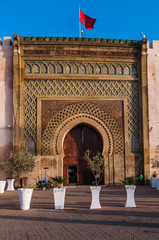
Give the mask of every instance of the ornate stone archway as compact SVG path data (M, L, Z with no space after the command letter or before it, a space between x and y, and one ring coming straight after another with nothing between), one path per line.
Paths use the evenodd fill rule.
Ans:
M59 127L55 133L55 137L54 146L52 144L52 148L55 149L56 149L57 154L63 154L63 142L66 135L71 129L80 124L85 124L90 126L96 130L100 135L102 139L103 143L103 155L107 155L108 153L112 153L112 151L113 141L111 133L107 127L105 126L104 125L102 121L93 116L86 114L78 114L69 118L62 123Z
M96 130L100 135L103 142L103 155L105 156L114 154L118 155L123 154L124 150L124 140L122 131L116 121L111 115L107 113L102 109L91 103L78 102L68 106L64 108L54 115L48 123L43 133L42 138L42 157L48 157L52 158L55 163L56 161L56 170L54 169L57 175L63 176L63 161L64 155L63 146L63 142L66 135L71 129L78 125L83 124L87 125ZM105 178L109 175L105 171ZM119 164L123 165L123 161Z
M97 130L101 136L103 140L103 147L108 143L109 147L104 147L103 153L111 153L118 154L123 153L124 147L124 143L123 134L118 124L112 116L93 104L89 103L83 103L79 102L81 103L76 103L68 106L60 111L54 116L51 119L47 125L42 137L42 155L48 156L53 155L61 155L63 151L62 148L62 142L64 137L71 128L83 122L91 126Z

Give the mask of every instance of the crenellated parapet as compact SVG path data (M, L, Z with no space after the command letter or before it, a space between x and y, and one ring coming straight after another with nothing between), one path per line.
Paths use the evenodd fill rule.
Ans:
M12 41L11 37L3 37L3 41L1 38L0 41L0 47L1 45L8 46L12 45Z
M54 44L52 43L61 44L79 44L79 43L83 45L83 44L94 45L107 45L111 44L116 45L121 45L123 44L129 46L140 46L142 43L142 41L134 40L114 39L98 38L88 38L70 37L51 37L45 36L47 37L38 36L40 37L34 37L36 36L30 37L26 36L26 37L19 36L16 34L13 35L14 44Z

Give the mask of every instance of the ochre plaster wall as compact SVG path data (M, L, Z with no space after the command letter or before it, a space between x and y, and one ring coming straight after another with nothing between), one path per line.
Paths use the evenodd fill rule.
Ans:
M2 42L1 38L0 41L0 158L5 158L9 153L12 149L12 142L13 116L13 52L12 41L10 37L4 37ZM2 173L0 173L0 178L3 178Z
M159 41L152 41L151 46L148 50L148 85L149 105L149 133L150 145L149 150L150 148L150 152L151 168L150 166L151 176L154 171L155 171L159 174L159 169L155 168L152 168L152 161L157 160L159 160L159 105L158 101L159 91Z

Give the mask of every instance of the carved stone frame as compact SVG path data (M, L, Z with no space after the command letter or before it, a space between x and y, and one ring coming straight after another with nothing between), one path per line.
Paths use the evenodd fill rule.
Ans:
M113 151L113 142L112 135L108 128L104 125L102 121L96 117L92 116L88 114L76 114L70 117L69 117L59 125L55 132L54 136L54 140L52 145L53 149L53 154L50 156L41 156L43 157L56 159L57 163L58 163L58 167L57 171L59 175L63 176L63 160L64 156L63 147L63 142L66 135L72 128L76 126L81 124L85 124L90 126L96 130L100 135L102 139L103 143L103 151L102 153L105 158L108 154L111 155ZM37 102L37 155L41 155L41 142L42 138L41 125L42 118L41 120L41 102L47 100L58 100L65 101L63 100L76 101L81 100L81 98L77 97L38 97ZM128 149L128 133L127 112L127 98L125 97L118 97L116 98L112 97L106 98L108 97L102 97L99 99L99 97L83 97L82 100L103 100L110 100L119 101L119 100L123 102L123 109L124 131L124 150L125 154L129 154ZM106 179L106 170L104 174L104 175ZM110 149L109 150L109 146L111 145ZM111 140L111 144L109 144L110 142ZM105 160L106 162L106 157Z

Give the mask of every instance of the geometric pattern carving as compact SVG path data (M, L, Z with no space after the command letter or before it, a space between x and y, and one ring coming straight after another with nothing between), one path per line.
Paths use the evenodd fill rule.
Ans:
M78 63L66 62L60 62L62 63L54 62L37 62L39 63L33 62L27 62L29 61L25 62L25 73L27 74L32 73L32 66L33 68L33 73L47 73L46 69L49 69L49 73L55 73L59 74L63 73L63 68L65 68L64 74L70 73L75 74L108 74L113 75L118 74L116 75L121 75L125 74L126 75L130 75L130 71L133 76L137 77L137 64L134 65L130 64L124 65L126 64L121 63L120 66L116 63L113 63L113 65L109 63L84 63L76 62ZM80 73L79 71L80 68Z
M82 117L87 117L91 119L91 118L96 117L99 124L99 119L103 122L103 126L104 125L110 130L113 140L113 146L112 146L111 145L111 141L109 138L109 148L110 146L109 153L111 148L113 147L113 153L116 154L123 154L124 144L122 131L120 128L118 124L111 115L105 112L100 108L90 103L76 103L71 105L70 105L60 111L56 114L52 118L49 122L43 134L42 139L42 155L52 155L54 151L52 145L53 141L52 141L55 135L55 133L58 127L66 120L71 117L73 119L71 120L69 119L69 122L73 120L74 120L76 115L80 113ZM56 154L59 154L57 153L57 149L56 148ZM65 121L65 125L67 124ZM60 128L63 129L63 127Z
M25 79L23 99L24 101L24 134L24 141L31 136L36 143L36 135L37 113L36 107L37 101L37 97L44 96L50 97L67 96L75 97L86 96L99 97L97 96L104 97L127 97L127 103L128 125L128 136L129 140L132 136L134 136L139 139L139 108L138 85L138 81L134 80L135 81L117 80L112 81L106 80L93 80L89 81L85 80L60 80L46 79L48 80L40 79Z

